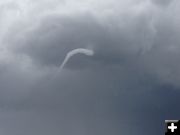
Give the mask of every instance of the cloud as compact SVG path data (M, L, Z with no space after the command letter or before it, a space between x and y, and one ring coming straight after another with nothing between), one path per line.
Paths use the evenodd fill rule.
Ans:
M178 118L180 110L177 104L179 101L179 65L179 17L179 1L174 1L132 0L124 1L106 0L108 1L82 0L78 1L68 0L58 1L54 0L50 2L45 0L32 1L26 0L27 1L17 0L16 2L8 1L1 1L0 6L0 30L0 98L0 129L5 135L24 134L44 135L49 134L96 134L100 135L113 134L117 135L142 134L158 134L162 131L160 125L162 125L165 119ZM57 70L68 52L77 48L87 48L92 49L96 52L93 57L88 57L80 55L74 56L67 64L61 74L57 74ZM153 130L155 121L157 124L157 131ZM54 74L58 76L53 78Z
M174 1L172 0L152 0L153 3L158 5L159 6L168 6Z

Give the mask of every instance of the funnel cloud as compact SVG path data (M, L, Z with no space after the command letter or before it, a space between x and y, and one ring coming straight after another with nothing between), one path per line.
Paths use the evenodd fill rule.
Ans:
M64 60L59 68L58 72L60 72L63 68L70 58L77 54L84 54L88 56L93 56L94 55L94 51L92 50L81 48L77 48L79 49L75 49L67 53L67 54Z

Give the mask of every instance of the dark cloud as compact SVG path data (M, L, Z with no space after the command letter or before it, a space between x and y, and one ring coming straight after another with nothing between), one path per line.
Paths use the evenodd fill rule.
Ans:
M47 135L51 134L56 135L82 134L107 135L111 134L115 135L144 134L159 134L164 132L164 119L178 119L180 112L178 105L180 92L179 89L179 46L179 18L177 5L180 4L176 1L142 1L142 0L123 2L109 1L98 4L96 1L76 2L70 0L64 1L51 1L23 2L20 0L11 6L7 6L7 4L2 2L3 11L8 15L0 25L1 30L0 35L0 99L0 133L7 135L17 135L21 134L32 135ZM96 54L92 57L86 56L79 54L71 58L60 74L57 74L57 70L68 52L79 47L93 49ZM162 8L156 5L166 6L168 8ZM1 18L6 15L2 14Z
M173 0L153 0L151 1L160 6L166 6L170 5L171 2L172 4Z

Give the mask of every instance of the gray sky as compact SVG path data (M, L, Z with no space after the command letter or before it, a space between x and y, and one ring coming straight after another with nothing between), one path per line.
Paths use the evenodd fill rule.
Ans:
M180 56L180 1L176 0L108 0L104 1L100 0L35 0L1 0L0 3L0 134L5 135L111 135L155 135L164 134L164 119L180 119L180 111L178 103L180 102L180 64L179 60ZM57 74L57 70L68 52L77 48L88 48L93 49L95 54L91 57L79 54L70 59L60 74Z

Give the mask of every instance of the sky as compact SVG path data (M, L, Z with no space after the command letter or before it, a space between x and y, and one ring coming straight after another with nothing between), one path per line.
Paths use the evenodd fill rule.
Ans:
M100 0L35 0L1 0L0 3L0 134L3 135L145 135L157 135L164 134L165 130L164 128L166 119L180 119L180 110L179 106L180 98L180 64L179 60L180 56L180 1L176 0L108 0L104 1ZM66 64L60 73L58 71L67 53L72 50L79 48L87 48L94 51L94 56L87 56L83 54L78 54L72 57Z

